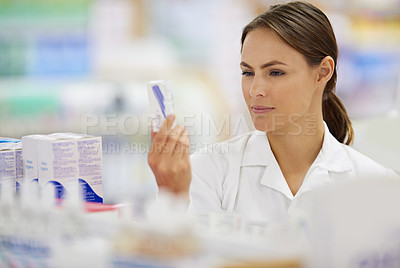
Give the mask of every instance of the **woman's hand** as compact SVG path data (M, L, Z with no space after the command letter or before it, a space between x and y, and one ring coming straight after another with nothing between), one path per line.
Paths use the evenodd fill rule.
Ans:
M176 117L172 114L170 114L163 123L159 131L160 132L151 132L152 144L148 156L148 163L154 174L159 188L161 189L168 190L176 194L183 195L188 198L191 180L190 149L189 134L184 127L178 125L173 128L171 128Z

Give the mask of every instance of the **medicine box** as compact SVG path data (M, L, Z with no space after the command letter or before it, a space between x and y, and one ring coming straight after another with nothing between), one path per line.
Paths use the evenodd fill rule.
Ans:
M13 149L15 151L15 155L16 175L16 189L18 193L20 187L23 182L24 178L24 166L22 154L22 142L21 141L17 142L9 143L9 147Z
M38 181L38 144L39 140L44 138L46 136L42 135L29 135L27 136L23 136L22 139L22 154L24 169L24 177L26 181Z
M69 185L79 183L83 192L83 196L86 201L103 203L102 180L102 144L101 137L90 136L85 134L63 133L55 133L47 136L47 138L39 141L39 161L40 165L39 176L39 181L42 186L49 182L53 183L57 189L57 197L63 198L66 190L68 192Z
M11 185L15 185L16 181L16 165L15 150L9 147L8 144L2 144L0 147L0 183L6 182L6 181L10 183Z
M23 182L24 178L24 165L22 153L22 144L20 141L13 146L15 151L16 165L16 186L17 192Z
M76 139L77 143L78 153L78 175L79 181L83 189L85 200L91 202L103 203L102 178L102 141L101 137L97 136L92 136L80 134L73 134L72 136Z
M38 173L39 185L42 187L48 183L52 183L55 185L57 192L56 196L59 198L63 198L68 188L73 187L73 184L77 184L78 176L77 160L78 156L76 141L66 138L58 138L47 136L38 139L38 162L39 168Z
M16 143L21 141L21 140L13 138L5 137L0 137L0 143Z

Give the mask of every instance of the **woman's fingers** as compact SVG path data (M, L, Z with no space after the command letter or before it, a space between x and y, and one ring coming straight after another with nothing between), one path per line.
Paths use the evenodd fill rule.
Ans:
M152 128L152 145L148 155L148 162L156 178L156 181L159 187L166 189L174 193L188 195L191 179L191 167L189 157L190 150L189 134L182 125L171 128L176 117L171 114L165 121L158 132L155 133Z
M177 151L176 152L176 148L179 147L180 138L184 132L185 130L183 126L179 126L179 125L175 127L169 132L167 141L165 147L165 153L171 156L171 155L180 153Z
M176 144L175 149L175 153L179 155L182 159L186 158L189 159L190 151L190 145L189 134L187 130L183 129L183 130Z
M151 132L152 130L151 136L152 134L152 140L151 151L159 154L163 152L165 145L166 142L168 138L168 134L175 119L175 114L171 114L167 116L158 132L153 132L153 126Z
M190 138L189 138L190 136L188 131L186 130L185 130L183 135L184 143L183 142L184 146L184 153L182 155L183 158L189 159L190 153Z
M173 114L169 114L164 121L159 131L159 134L166 136L170 130L172 126L175 119L175 115Z

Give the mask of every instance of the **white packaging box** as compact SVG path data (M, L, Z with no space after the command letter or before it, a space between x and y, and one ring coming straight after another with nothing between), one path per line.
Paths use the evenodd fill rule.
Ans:
M173 112L173 96L172 92L171 81L167 80L154 80L156 81L151 81L147 83L148 98L149 104L149 112L152 118L151 122L153 129L153 131L158 132L161 127L163 122L167 116ZM175 125L175 121L174 123L173 127Z
M79 182L82 188L83 196L86 201L102 203L103 202L102 179L102 141L101 137L92 136L84 134L66 133L55 133L48 135L48 138L53 140L74 141L76 148L76 159L77 173L74 180L72 181L67 178L55 178L53 182L61 190L66 187L65 183ZM41 183L48 183L48 179L44 180L40 179ZM75 155L75 148L74 153Z
M16 172L16 186L17 192L23 182L24 178L24 164L22 154L22 142L17 142L10 144L11 145L9 146L15 150Z
M81 185L83 186L84 194L86 201L93 202L103 203L102 175L102 141L101 137L97 136L82 136L77 140L78 152L78 175Z
M11 148L10 148L9 144L2 144L0 147L0 184L7 181L12 185L14 185L14 189L15 189L16 177L16 165L15 150Z
M68 137L73 139L77 141L78 151L78 174L79 182L83 190L83 194L86 201L91 202L103 203L102 178L102 138L98 136L93 136L84 134L68 133L55 133L50 136L57 137Z
M22 136L22 154L24 169L24 176L25 180L29 182L33 180L38 182L38 172L39 174L38 168L39 170L38 163L38 142L39 140L44 138L46 136L42 135L30 135L26 136Z
M16 166L16 183L17 191L22 184L24 179L24 164L22 154L22 145L23 144L19 143L17 148L15 148Z
M70 187L74 187L78 182L78 154L77 141L70 138L45 136L45 137L38 139L38 156L39 170L38 174L40 187L44 187L48 183L53 183L56 188L56 198L63 198L66 192Z

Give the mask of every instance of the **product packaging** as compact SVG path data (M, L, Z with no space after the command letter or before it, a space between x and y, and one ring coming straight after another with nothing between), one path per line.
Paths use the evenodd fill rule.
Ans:
M30 135L26 136L22 136L22 154L24 169L24 177L27 182L34 181L38 181L39 168L38 165L38 144L39 140L44 138L46 136L42 135Z
M86 201L91 202L103 203L102 180L102 141L101 137L97 136L93 136L81 134L70 134L72 138L76 139L78 150L78 174L79 182L83 190L83 194Z
M152 116L152 124L154 132L158 132L162 124L165 119L169 114L173 113L173 96L170 81L158 80L156 81L152 81L148 82L147 86L149 103L150 113L151 118Z
M10 144L10 147L14 150L15 150L16 171L16 189L18 193L20 187L23 182L24 178L24 165L22 153L22 142L20 141L18 142L17 142Z
M78 182L82 190L83 197L86 201L103 203L102 182L102 142L101 137L91 136L83 134L65 133L55 133L49 135L44 139L39 142L39 155L40 163L39 180L41 185L51 182L56 185L58 198L62 198L68 189L68 185L72 185Z
M0 165L1 169L0 173L2 178L9 177L4 174L7 174L13 178L9 181L18 192L20 184L21 184L24 178L24 171L22 155L22 143L17 141L13 142L0 143L0 151L2 152L1 163ZM13 157L14 160L9 159L8 157ZM11 174L11 172L14 173L15 174Z
M21 141L21 140L13 138L5 137L0 137L0 143L16 143Z
M0 149L0 184L6 182L11 185L13 185L13 186L15 190L16 176L16 163L15 150L8 145L10 144L1 144Z
M38 155L39 171L38 173L39 183L41 187L45 186L48 183L53 183L56 188L56 196L59 198L64 198L66 188L72 187L78 183L78 154L76 141L68 138L59 137L59 138L49 136L45 136L38 140Z

